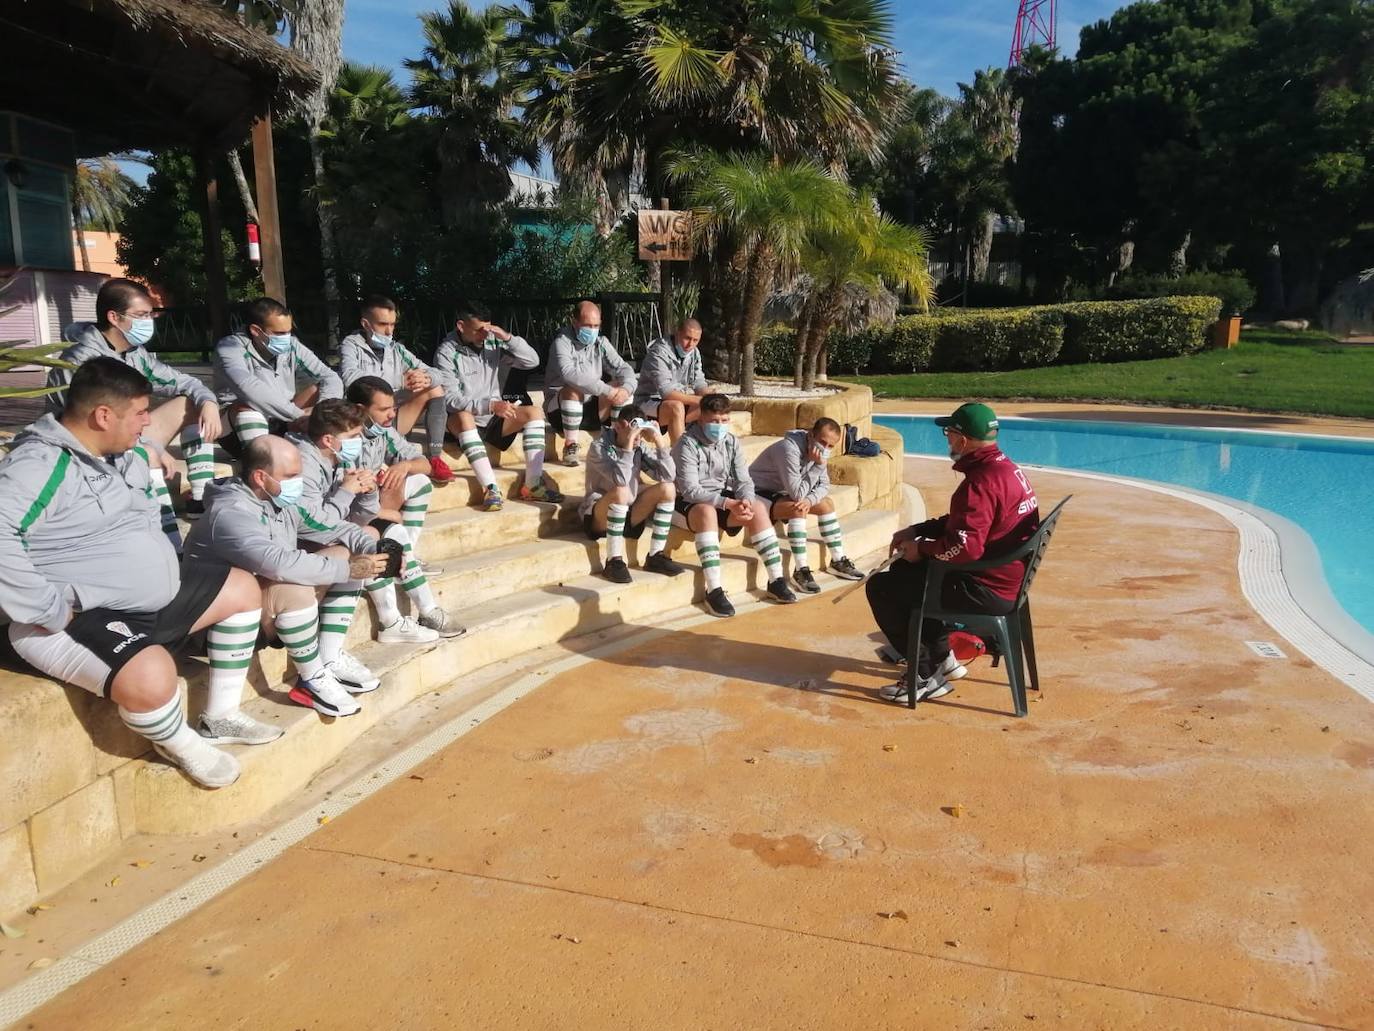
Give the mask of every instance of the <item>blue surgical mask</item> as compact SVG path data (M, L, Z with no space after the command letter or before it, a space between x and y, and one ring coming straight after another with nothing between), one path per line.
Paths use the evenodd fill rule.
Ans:
M393 341L393 336L389 335L381 335L374 332L371 335L371 343L374 348L383 350L392 345Z
M385 427L370 422L364 425L363 431L365 436L371 439L376 439L384 435L385 431Z
M298 504L303 496L304 480L300 475L279 480L279 493L271 496L271 500L278 509L284 510Z
M130 328L123 330L125 338L132 346L142 346L148 343L153 337L155 328L155 320L150 317L132 319Z
M352 437L340 440L338 451L340 458L348 464L356 463L361 456L363 443L362 437Z
M725 438L729 432L729 423L712 422L702 424L704 433L711 442L717 442Z
M577 329L577 341L586 347L596 342L599 336L599 329L595 327L584 326Z
M278 335L269 335L267 342L268 350L275 355L280 355L288 353L291 349L292 345L292 339L291 334L280 334Z
M816 449L820 460L823 463L827 462L832 452L832 449L826 446L821 445L817 445Z

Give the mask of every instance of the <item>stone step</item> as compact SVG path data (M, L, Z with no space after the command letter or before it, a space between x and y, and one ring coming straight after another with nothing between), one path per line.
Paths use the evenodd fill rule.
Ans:
M477 669L563 639L594 633L624 623L644 622L700 600L704 592L700 570L693 566L688 573L676 578L639 574L631 585L616 585L592 576L508 595L485 603L466 636L416 652L397 647L364 645L357 654L385 679L381 690L361 697L362 713L334 721L286 702L278 691L252 700L245 707L257 717L283 727L285 736L268 747L232 749L243 765L243 775L234 786L210 793L197 788L171 765L139 759L115 770L116 794L129 801L140 833L202 833L254 819L295 792L372 726L426 692L440 689ZM882 551L898 522L894 512L862 511L845 520L849 544L856 555ZM734 551L722 557L723 586L736 597L763 588L761 564L751 552ZM284 652L264 653L264 667L284 666ZM820 574L827 594L843 587L845 583ZM824 593L803 603L827 604Z

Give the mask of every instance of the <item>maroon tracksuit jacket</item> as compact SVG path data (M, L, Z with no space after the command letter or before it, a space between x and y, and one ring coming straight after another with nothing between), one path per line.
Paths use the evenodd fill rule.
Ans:
M994 558L1025 542L1038 527L1040 522L1037 499L1024 474L994 443L966 455L954 464L954 469L964 474L964 479L951 498L949 515L941 519L931 536L940 535L935 539L918 542L918 549L922 555L954 564ZM1024 562L1017 562L971 574L999 596L1012 601L1017 597L1024 571Z

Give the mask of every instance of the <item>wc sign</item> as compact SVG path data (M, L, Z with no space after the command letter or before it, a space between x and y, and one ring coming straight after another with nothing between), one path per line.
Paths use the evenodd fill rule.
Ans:
M692 215L690 211L681 211L650 209L641 209L638 213L638 258L645 261L688 261L694 257L692 233Z

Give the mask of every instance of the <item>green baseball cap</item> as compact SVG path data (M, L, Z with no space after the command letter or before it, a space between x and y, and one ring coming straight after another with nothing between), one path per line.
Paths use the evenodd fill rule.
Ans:
M975 440L984 441L994 438L998 427L998 419L992 408L982 403L967 403L958 407L950 417L936 417L935 424L941 427L952 427L965 436Z

